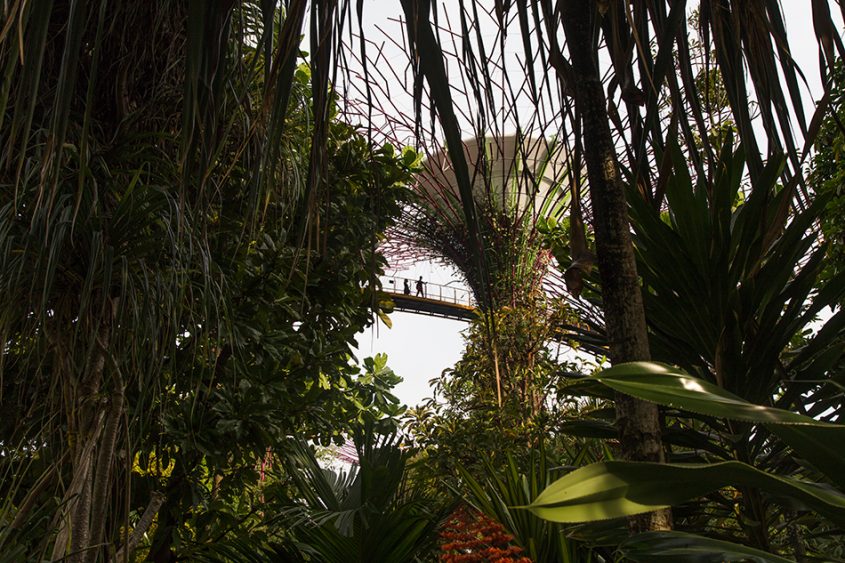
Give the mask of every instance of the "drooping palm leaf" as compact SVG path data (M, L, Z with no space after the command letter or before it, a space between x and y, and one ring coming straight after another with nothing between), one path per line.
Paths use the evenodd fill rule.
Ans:
M122 543L137 491L130 486L133 454L161 423L163 407L179 384L179 395L200 401L215 389L217 371L208 367L242 351L232 259L267 241L268 225L279 235L313 211L301 206L309 161L325 162L326 143L292 143L284 125L289 118L312 125L306 82L296 68L306 1L276 2L256 1L210 3L16 2L4 7L0 20L0 135L5 141L0 157L2 292L7 296L0 317L4 351L0 375L3 409L22 413L20 423L4 423L2 440L7 446L26 428L27 438L54 467L32 466L21 489L5 488L2 519L27 515L14 507L30 486L50 481L38 500L56 511L33 549L60 557L74 550L80 560L93 560L104 546ZM336 44L328 41L314 54L314 65L327 70L313 86L323 91L320 120L330 120L328 87ZM327 2L317 2L330 28L344 28ZM28 460L10 456L3 461L26 469ZM106 433L96 430L104 420L115 420ZM190 416L205 417L201 408L192 408ZM314 147L314 154L294 149L301 146ZM99 506L90 511L86 493ZM67 487L71 483L87 483L80 490Z

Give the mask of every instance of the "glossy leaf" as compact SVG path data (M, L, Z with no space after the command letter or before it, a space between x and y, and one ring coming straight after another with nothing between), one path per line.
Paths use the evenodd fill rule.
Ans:
M829 448L828 444L845 443L845 426L823 422L800 414L776 408L753 404L713 384L690 375L677 368L653 362L636 362L614 366L602 372L596 379L615 390L644 400L708 416L764 424L799 455L841 486L845 485L845 455L838 448Z
M656 362L632 362L616 365L603 371L595 378L617 391L660 404L711 416L758 423L777 424L791 424L815 426L831 426L826 423L789 411L753 404L711 383L692 376L677 368ZM841 430L845 433L845 426L840 426Z
M623 517L656 510L679 504L729 486L744 486L760 488L778 496L786 496L796 499L809 508L839 523L845 522L845 495L822 486L766 473L746 464L734 461L711 464L666 464L610 461L592 464L574 471L551 484L526 508L538 516L551 521L576 523Z
M782 557L743 545L682 532L673 531L671 532L649 532L637 535L623 542L618 548L626 560L653 563L718 563L738 561L757 563L786 563L791 561Z

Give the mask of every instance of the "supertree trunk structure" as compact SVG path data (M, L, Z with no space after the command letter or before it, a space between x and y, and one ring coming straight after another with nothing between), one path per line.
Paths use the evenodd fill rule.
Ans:
M469 139L463 143L473 182L473 196L489 286L483 287L485 280L472 253L468 230L462 210L451 161L445 152L439 151L427 158L417 183L414 203L407 209L402 222L392 233L394 244L417 248L420 256L433 260L447 261L460 271L479 302L483 293L489 288L491 306L511 305L541 291L552 257L543 246L542 236L537 229L538 221L561 220L569 202L569 168L562 145L553 140L537 139L515 134L499 138Z
M500 22L493 7L474 6L476 22L461 18L460 23L449 20L450 10L444 12L439 25L461 144L471 183L473 218L467 216L455 167L429 95L408 69L415 65L406 35L384 32L384 41L368 35L363 48L357 43L346 52L351 62L339 87L344 96L342 107L351 118L366 123L372 134L381 136L398 146L413 145L423 156L423 169L414 188L414 202L406 208L402 222L390 232L384 248L392 265L398 269L422 261L439 262L456 268L479 302L494 308L514 303L530 295L539 296L545 286L560 296L564 282L543 242L538 226L549 219L563 224L574 195L579 198L586 171L575 164L580 153L569 125L573 121L573 105L560 106L559 84L543 78L539 87L535 81L545 65L536 46L530 54L514 52L513 43L519 36L517 32L506 42L506 31L517 26L516 21ZM494 39L485 44L477 26L497 30ZM402 30L402 19L390 20L391 30ZM425 112L431 112L432 120L419 119ZM479 52L487 68L480 67ZM473 230L480 241L473 244Z

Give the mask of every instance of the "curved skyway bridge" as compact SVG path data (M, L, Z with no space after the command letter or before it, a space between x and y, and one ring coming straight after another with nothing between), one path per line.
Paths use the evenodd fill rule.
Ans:
M477 306L471 292L465 288L436 284L423 281L422 291L418 291L418 279L414 279L395 276L382 276L382 289L394 301L394 310L460 320L470 320L476 317Z

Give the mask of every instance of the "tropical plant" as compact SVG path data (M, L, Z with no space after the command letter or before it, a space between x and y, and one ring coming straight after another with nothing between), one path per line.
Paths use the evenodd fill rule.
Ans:
M354 434L358 463L336 471L321 467L310 447L300 441L291 441L282 455L287 474L294 484L291 504L283 513L286 521L290 523L291 542L303 560L317 560L323 562L400 562L424 559L436 546L438 525L452 509L451 502L422 487L411 485L406 467L411 451L400 447L401 441L397 435L379 435L372 430L372 426L364 425Z
M845 226L842 219L845 214L845 170L841 165L842 152L845 147L845 138L842 121L845 115L845 66L839 58L827 78L832 82L831 93L830 110L822 123L816 143L808 181L814 192L827 197L827 203L820 219L821 226L824 237L828 243L828 255L822 277L826 279L834 276L845 269Z
M524 550L512 543L513 537L507 533L499 523L465 505L459 505L449 516L440 528L439 536L441 541L438 560L442 563L531 563L532 559L521 555Z
M236 389L222 386L208 397L193 419L187 403L173 402L162 433L157 436L161 446L151 451L141 448L133 481L139 491L162 491L166 493L155 525L150 528L150 542L140 542L139 549L153 557L157 553L172 553L174 557L193 559L224 543L238 541L269 542L284 525L266 515L274 510L265 491L277 478L272 471L277 464L275 452L283 451L289 434L296 432L327 444L342 438L342 434L366 422L386 431L396 428L402 409L389 391L399 379L386 365L386 356L364 359L363 373L355 368L325 372L319 380L312 382L307 393L298 398L308 417L293 409L290 391L278 385L277 376L256 380L241 375ZM172 465L163 467L156 453L167 457ZM191 428L197 419L204 421L205 428Z
M576 406L558 395L561 385L560 370L572 367L562 363L548 344L555 336L555 328L562 323L568 309L540 296L488 312L496 326L495 343L491 351L489 326L483 318L474 319L464 334L466 345L462 357L454 367L447 369L437 378L431 380L433 396L406 413L405 428L426 454L426 470L444 478L452 478L459 463L474 472L484 466L485 460L504 465L509 455L526 461L532 450L545 442L551 448L557 447L548 436Z
M415 75L414 92L419 126L423 119L421 99L426 87L432 115L437 115L452 164L469 233L470 246L483 273L486 264L480 241L471 177L461 143L460 115L483 116L474 131L484 130L486 115L495 115L494 79L486 61L494 61L506 92L514 92L505 53L506 38L516 36L522 53L523 89L539 113L551 105L567 118L574 138L564 135L562 141L573 148L574 161L569 170L581 170L581 158L586 165L591 204L587 215L593 226L611 361L621 362L651 357L628 223L622 169L616 147L622 147L631 181L650 204L658 209L664 199L660 155L668 140L682 134L688 147L703 143L703 152L690 155L694 169L704 178L718 156L709 144L696 78L700 71L691 64L686 3L647 2L641 3L579 1L497 3L486 11L481 2L459 2L457 18L463 31L460 45L455 47L475 94L468 109L457 107L454 100L460 88L449 80L438 16L431 2L403 1ZM706 53L713 51L737 128L748 149L752 180L756 180L763 168L750 112L748 81L742 69L749 69L766 133L773 149L787 148L790 164L786 179L799 178L800 158L791 131L789 108L793 108L801 131L811 141L815 130L807 127L798 90L798 72L791 58L779 4L733 1L701 3L699 11L699 33ZM627 459L662 459L662 447L657 408L618 395L616 399L621 451ZM572 261L585 270L591 267L583 230L578 173L572 183ZM818 36L825 46L825 60L831 64L834 45L843 50L840 42L834 41L829 7L822 1L813 4ZM484 43L479 13L488 16L500 30L499 41ZM665 513L638 524L648 528L667 528L670 523ZM518 111L512 112L515 129L523 128ZM601 68L601 49L606 49L607 69ZM547 67L552 67L558 80L548 80ZM607 90L601 80L605 69L610 81ZM791 105L787 103L784 87L789 91ZM671 62L678 58L677 74ZM533 61L542 61L537 73Z
M823 330L804 334L819 313L842 298L842 275L818 287L827 247L819 244L813 225L825 203L820 197L806 211L787 217L792 188L777 189L780 161L772 158L744 201L738 205L742 172L742 153L730 154L725 150L712 187L700 183L694 188L681 163L666 186L670 212L668 224L644 206L634 206L636 244L646 290L644 294L655 358L677 365L753 403L797 410L816 416L840 407L839 391L831 381L842 360L842 317L830 319ZM710 443L709 453L725 459L736 459L786 475L794 470L793 462L779 450L770 448L768 433L746 424L731 422L725 427L713 426L704 421L702 425L678 425L673 428L681 445ZM766 514L765 503L751 488L742 496L740 521L751 544L767 550L778 514ZM759 522L748 527L742 522Z
M648 322L651 350L655 358L678 366L753 403L791 409L805 409L809 398L812 405L806 412L814 417L838 410L841 403L833 375L842 361L843 330L841 313L830 319L820 331L806 332L819 313L842 297L844 277L818 284L828 246L821 244L812 228L826 200L820 197L808 209L790 216L788 212L795 184L781 188L778 184L783 159L772 158L758 178L743 190L744 162L742 149L733 152L729 136L711 180L690 177L684 157L676 145L667 157L673 165L665 186L668 210L663 214L635 195L631 200L635 244ZM750 424L703 419L685 423L669 417L665 441L675 449L669 458L738 460L781 474L792 474L797 466L781 449L771 447L769 433ZM767 550L781 514L767 510L765 501L751 487L739 498L737 521L751 545ZM708 509L721 516L708 520L689 511L679 520L680 526L719 527L733 519L731 504L724 499ZM604 435L613 435L610 422L595 420L574 422L569 429L604 426ZM597 296L598 286L588 283L587 295ZM586 339L590 345L603 341L594 334Z
M748 489L762 490L771 494L765 502L808 512L811 518L823 518L840 528L845 522L845 470L845 456L823 445L841 441L845 435L845 426L818 420L798 413L751 403L715 385L671 367L652 363L632 363L612 367L596 376L596 380L616 390L681 411L680 416L750 422L759 431L767 430L771 437L768 446L773 451L786 450L799 465L792 477L764 470L742 461L658 464L623 462L602 462L576 470L547 487L528 508L540 517L561 522L579 522L618 517L678 504L726 487L736 487L731 491L744 497ZM628 546L642 557L659 554L660 550L672 545L687 549L686 558L731 554L732 560L746 560L752 556L761 561L780 561L762 551L677 533L633 538ZM800 537L797 544L780 548L794 550L796 556L814 556L813 539ZM713 459L704 454L705 462ZM810 477L815 483L801 478Z
M522 472L515 457L508 455L503 470L499 470L497 465L488 460L483 463L483 479L477 479L466 469L460 466L461 489L470 503L483 513L499 522L532 561L539 563L573 563L592 560L601 551L591 549L577 540L569 539L567 530L559 524L540 518L532 512L514 508L531 504L562 471L560 466L551 466L543 453L542 444L524 463L528 471ZM588 447L582 447L579 451L570 453L567 459L571 460L573 466L579 466L594 459Z
M295 431L330 441L372 404L375 412L397 415L401 410L385 394L392 379L383 374L374 380L350 365L353 336L380 312L378 276L384 263L375 247L399 208L417 156L373 145L359 130L339 120L328 86L331 34L315 34L310 65L297 67L298 47L306 3L293 1L283 8L269 2L180 3L70 2L3 5L0 38L0 135L5 141L0 157L0 285L5 296L0 313L2 402L0 544L11 557L89 561L128 556L140 545L154 561L174 560L183 541L212 541L255 509L237 502L254 494L258 463L281 437ZM336 8L332 2L318 2L329 14Z

